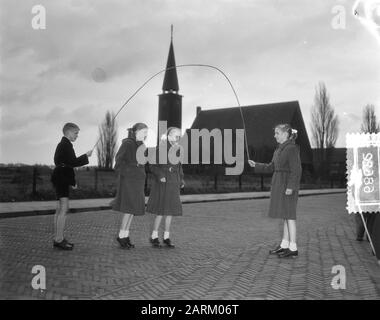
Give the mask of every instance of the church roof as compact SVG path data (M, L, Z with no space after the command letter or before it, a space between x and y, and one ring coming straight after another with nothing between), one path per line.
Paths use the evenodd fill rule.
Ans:
M166 68L167 69L165 73L162 89L164 92L167 91L173 91L178 92L179 90L179 86L178 82L177 71L175 67L176 65L174 51L173 45L173 41L171 40L169 51Z
M309 140L298 101L283 102L257 105L244 106L241 108L244 119L246 128L247 140L250 151L255 156L255 150L264 148L271 149L275 149L277 144L274 138L274 128L277 124L288 123L294 128L298 130L298 136L296 143L300 146L301 158L303 163L312 163L313 156ZM205 128L209 130L216 128L223 129L243 129L243 123L239 107L233 107L229 108L224 108L204 110L199 111L191 127L194 129L200 129Z

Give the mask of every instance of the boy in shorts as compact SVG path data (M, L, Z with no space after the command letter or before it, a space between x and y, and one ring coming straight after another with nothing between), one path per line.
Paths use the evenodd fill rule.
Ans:
M69 206L69 191L70 185L73 189L77 188L75 177L74 167L79 167L89 163L88 158L92 153L92 149L79 157L76 157L72 143L77 139L80 128L76 124L72 123L66 123L63 128L63 136L55 151L54 162L56 166L52 174L51 180L55 189L58 202L54 218L55 238L54 237L53 247L62 250L72 250L74 245L66 240L63 235L64 231L66 216Z

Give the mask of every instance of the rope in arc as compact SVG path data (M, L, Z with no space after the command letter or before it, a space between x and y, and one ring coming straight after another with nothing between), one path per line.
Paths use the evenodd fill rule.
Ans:
M122 110L137 94L141 90L154 78L162 73L172 69L186 67L203 67L210 68L216 70L221 73L228 82L233 92L237 102L239 108L243 126L244 133L245 147L248 160L250 160L248 148L248 141L246 132L246 128L244 116L242 110L238 96L235 89L232 84L232 83L226 74L222 70L217 67L211 65L205 64L182 64L160 70L151 76L139 87L136 90L126 101L119 109L112 119L113 122ZM100 140L100 136L92 149L93 152Z

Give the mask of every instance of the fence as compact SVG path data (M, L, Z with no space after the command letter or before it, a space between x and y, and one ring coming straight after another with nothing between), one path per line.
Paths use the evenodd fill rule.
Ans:
M52 168L45 166L23 166L21 167L0 167L0 202L17 201L42 200L51 200L55 199L55 194L50 179ZM229 176L213 174L185 174L186 185L182 193L187 194L234 192L264 191L270 189L271 175L265 175L245 174L237 176ZM114 197L116 192L116 173L112 170L102 170L92 167L76 169L76 178L79 189L71 191L70 197L74 199L108 197ZM318 185L313 181L303 181L302 188L308 188L306 189L340 186L345 183L341 181L334 181L333 175L330 181L318 181ZM153 177L148 173L146 184L146 193L149 194L150 189Z

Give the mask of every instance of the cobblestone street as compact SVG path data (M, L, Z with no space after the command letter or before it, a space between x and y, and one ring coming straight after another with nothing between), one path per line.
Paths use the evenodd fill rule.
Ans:
M174 217L171 232L175 249L153 249L148 242L154 217L148 213L143 217L135 217L132 224L131 237L137 248L130 250L121 250L115 241L121 216L110 210L70 214L67 219L66 237L76 245L73 251L57 251L52 248L53 215L0 219L1 260L0 287L0 298L5 299L380 299L380 269L367 241L355 242L354 219L345 210L346 194L326 195L300 197L298 207L298 245L299 255L298 259L284 260L267 254L281 239L281 222L265 217L269 203L268 199L225 201L206 203L184 204L184 217ZM46 291L34 290L31 285L33 265L43 265L46 269ZM330 284L334 276L331 269L336 265L344 265L347 276L346 289L334 290Z

